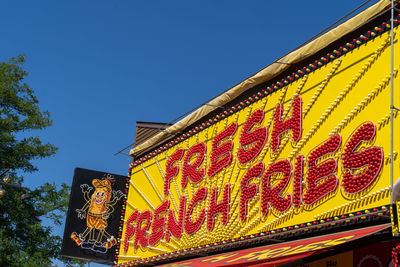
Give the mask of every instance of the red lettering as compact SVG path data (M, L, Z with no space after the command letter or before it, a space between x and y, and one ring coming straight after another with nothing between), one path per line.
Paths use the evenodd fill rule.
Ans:
M291 163L287 159L283 159L274 163L268 168L263 177L263 180L261 196L261 209L263 216L267 216L270 206L274 209L279 212L284 212L290 208L292 200L292 196L288 193L285 198L282 194L286 187L289 183L292 170ZM274 186L272 186L273 181L278 173L282 174L279 182Z
M220 171L232 163L233 159L232 151L234 145L231 140L227 141L220 146L220 142L231 136L233 136L236 131L238 126L237 123L231 123L226 129L217 135L214 139L212 143L212 151L210 157L210 166L207 172L208 177L212 177L219 173Z
M274 125L271 134L271 148L274 153L279 149L281 142L281 138L283 134L292 129L292 137L291 135L292 142L298 142L302 135L302 97L296 97L293 102L292 109L292 117L284 121L282 117L284 109L283 105L279 103L276 108L274 115Z
M250 131L257 123L261 123L264 118L264 109L259 109L254 111L245 123L242 130L239 140L241 147L238 152L238 159L240 163L246 163L251 161L256 158L263 148L267 140L268 136L268 132L266 127L261 127L251 132ZM250 149L250 144L252 146Z
M160 214L165 213L168 209L170 204L169 200L165 200L154 212L154 214L152 226L152 231L149 240L149 245L152 246L156 244L164 236L164 232L165 222L166 218L164 217L160 217L159 218Z
M177 176L179 172L179 167L174 165L177 161L181 160L184 154L185 149L179 149L173 153L169 158L167 161L166 166L166 171L164 181L164 196L168 196L170 185L171 179Z
M165 240L168 242L170 239L171 233L176 239L180 239L182 235L183 231L184 223L184 219L186 208L186 197L183 195L180 199L179 218L177 223L177 221L173 210L169 210L167 226L167 228L165 236Z
M205 169L198 170L198 169L201 165L205 157L206 149L206 145L203 143L199 143L195 145L194 145L190 148L186 154L182 170L182 179L181 184L182 188L185 188L187 184L188 178L193 182L200 182L203 178L205 175ZM197 157L197 158L194 163L190 163L193 157Z
M264 172L264 164L265 163L261 162L251 167L244 176L241 182L240 187L241 185L240 192L240 204L239 215L241 222L245 221L247 217L248 207L248 201L253 198L257 195L259 190L258 188L258 184L254 183L252 183L249 187L249 182L254 178L259 178Z
M190 235L195 233L195 232L199 230L205 219L206 211L205 209L202 209L198 218L195 222L191 222L191 216L193 212L194 208L200 201L204 201L206 198L208 189L205 187L201 187L194 195L188 207L185 218L185 229L186 233Z
M215 225L215 218L218 214L222 213L222 224L225 225L227 224L229 220L230 202L230 194L231 190L230 185L231 184L227 183L224 188L223 197L222 201L219 204L217 201L218 191L218 187L214 187L211 195L210 206L208 210L207 219L207 227L208 231L212 231L214 229Z
M337 134L332 136L327 140L315 148L309 153L307 161L308 165L308 171L306 179L307 189L304 193L303 198L303 203L307 205L311 205L324 197L328 195L336 190L338 184L338 180L336 176L337 168L337 163L334 158L330 158L318 164L317 162L323 157L331 155L340 149L342 137L338 134Z
M365 122L356 129L349 138L344 148L341 159L342 159L342 166L344 167L344 171L342 175L342 188L347 193L357 193L365 189L376 179L382 168L384 156L383 150L381 147L373 146L356 151L362 143L374 141L373 140L376 134L376 126L371 122Z
M129 240L135 233L136 228L135 227L132 223L134 223L139 215L141 213L137 210L133 211L135 212L132 212L128 219L126 223L126 228L124 240L124 252L127 252L129 245Z
M135 249L137 249L139 245L140 244L142 248L143 248L147 247L148 243L148 238L146 235L146 233L150 227L151 224L152 214L150 211L147 210L142 213L139 216L137 224L136 234L134 244ZM146 222L146 223L143 228L142 224L145 220Z
M296 157L295 164L294 174L293 185L293 208L298 209L302 203L303 188L304 172L305 157L301 154Z

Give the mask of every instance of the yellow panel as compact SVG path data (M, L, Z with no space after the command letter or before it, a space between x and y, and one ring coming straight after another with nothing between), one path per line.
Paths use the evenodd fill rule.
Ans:
M122 263L226 240L317 220L389 204L390 198L390 33L387 32L298 79L266 97L257 97L258 100L235 113L223 116L217 123L196 132L187 139L152 157L132 169L125 219L118 262ZM309 153L335 134L340 134L342 141L338 151L319 160L316 164L321 164L325 160L334 159L338 162L335 174L340 182L337 189L312 205L301 204L297 210L293 205L282 214L270 208L267 216L262 216L261 205L262 178L250 179L249 185L255 184L258 188L258 194L248 202L248 212L245 222L241 222L239 216L239 208L242 179L251 166L263 162L266 170L278 160L288 159L294 169L296 156L303 154L309 163ZM186 209L200 187L208 188L207 198L197 203L190 220L195 221L203 210L209 210L212 188L218 187L218 201L222 200L222 191L227 182L231 185L229 221L223 226L221 214L215 218L215 228L211 231L207 231L207 216L198 231L191 236L184 231L180 239L173 237L167 242L164 235L159 242L152 246L139 246L134 250L135 231L129 239L127 252L124 248L128 219L137 209L141 214L147 209L154 215L154 210L166 200L170 201L169 209L178 215L180 198L185 195L187 199ZM179 175L172 179L168 196L164 195L164 181L167 159L179 149L184 149L186 153L190 147L201 142L205 142L207 149L204 160L198 170L204 168L207 172L211 163L212 143L215 137L233 123L238 123L238 128L234 135L221 142L233 141L233 162L214 177L205 176L198 184L189 180L186 188L182 189L181 180L184 157L175 164L179 167ZM376 136L372 142L362 144L357 151L374 146L383 149L383 162L381 171L371 184L358 193L350 194L343 189L343 157L345 144L359 126L367 122L372 122L376 127ZM240 148L240 135L245 123L253 112L259 109L264 110L265 116L263 121L250 130L265 126L268 130L268 140L259 155L249 163L239 164L237 155ZM292 116L292 103L297 94L302 97L302 137L297 143L290 140L291 130L283 135L278 153L271 153L271 132L274 127L273 118L277 103L284 104L283 117L287 119ZM399 161L397 156L400 139L395 138L395 177L399 177ZM284 187L283 196L293 195L293 173L291 173L289 184ZM306 165L304 171L303 194L309 190L308 175L310 166ZM395 91L399 92L398 65L398 56L395 55ZM276 187L283 175L274 175L270 186ZM400 131L396 111L395 128L395 137ZM133 229L140 228L148 222L144 221L139 225L133 220ZM398 39L396 35L395 44L395 51L399 51ZM144 237L149 238L152 234L151 226ZM168 218L166 211L158 217ZM194 163L198 156L194 156L189 162ZM397 96L395 105L399 106L399 96ZM358 174L363 172L366 168L359 168ZM160 230L165 232L166 223ZM323 178L318 184L325 183Z

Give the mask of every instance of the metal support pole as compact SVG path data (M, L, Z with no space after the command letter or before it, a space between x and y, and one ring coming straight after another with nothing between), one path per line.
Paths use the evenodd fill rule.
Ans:
M10 168L9 168L5 170L0 174L0 177L2 177L9 172Z
M29 192L31 190L28 188L23 186L12 184L7 183L0 181L0 185L3 186L7 186L17 188L22 189Z
M391 204L393 204L393 195L394 165L394 154L393 156L394 148L394 83L393 79L394 59L394 43L393 39L394 35L394 0L391 0L391 112L391 150L390 148L391 154L391 167L390 171L391 195Z

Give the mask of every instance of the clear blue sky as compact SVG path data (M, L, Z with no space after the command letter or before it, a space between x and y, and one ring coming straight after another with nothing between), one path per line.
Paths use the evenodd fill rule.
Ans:
M130 159L125 155L113 156L117 151L133 142L136 121L168 122L246 78L282 56L366 1L365 0L309 1L273 1L263 0L241 1L234 0L176 1L93 0L89 1L15 1L2 1L0 8L0 60L4 61L23 52L27 55L26 69L30 74L26 81L35 91L42 109L50 111L53 122L53 126L41 132L32 132L60 148L54 157L36 161L39 172L25 175L25 185L33 188L45 182L72 184L73 168L79 167L127 175ZM55 231L62 234L62 228Z

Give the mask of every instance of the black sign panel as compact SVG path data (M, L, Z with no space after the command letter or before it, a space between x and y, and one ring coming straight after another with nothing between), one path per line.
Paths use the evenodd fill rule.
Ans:
M63 243L61 255L68 257L83 259L103 263L112 264L115 258L115 254L117 242L119 226L121 218L121 211L124 194L123 194L127 181L127 177L119 175L84 169L76 168L74 172L73 184L72 185L69 206L64 233Z

